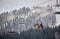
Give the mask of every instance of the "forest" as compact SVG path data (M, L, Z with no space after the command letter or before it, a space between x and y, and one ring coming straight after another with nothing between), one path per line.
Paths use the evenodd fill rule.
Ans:
M51 28L47 27L49 28L43 28L42 30L38 29L30 29L27 31L23 31L19 34L17 33L13 33L7 34L9 33L4 34L3 32L3 35L0 35L0 39L55 39L55 32L59 31L57 29L58 27Z

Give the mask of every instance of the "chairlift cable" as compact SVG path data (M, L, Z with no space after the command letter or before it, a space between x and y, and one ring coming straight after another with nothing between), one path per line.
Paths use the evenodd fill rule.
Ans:
M40 4L37 5L41 5L51 1L53 0L49 0L44 2Z

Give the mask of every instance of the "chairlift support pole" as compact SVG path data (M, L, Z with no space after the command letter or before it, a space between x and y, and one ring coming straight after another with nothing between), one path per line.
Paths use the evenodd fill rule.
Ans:
M58 7L58 0L56 0L57 5Z

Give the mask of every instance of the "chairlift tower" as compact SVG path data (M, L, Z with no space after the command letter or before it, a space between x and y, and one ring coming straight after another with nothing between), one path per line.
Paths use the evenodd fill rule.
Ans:
M59 10L58 12L59 7L60 8L59 0L56 0L55 10L55 14L59 14L60 12ZM57 8L58 8L58 9L57 9Z
M58 4L58 0L56 0L56 7L60 7L60 4Z

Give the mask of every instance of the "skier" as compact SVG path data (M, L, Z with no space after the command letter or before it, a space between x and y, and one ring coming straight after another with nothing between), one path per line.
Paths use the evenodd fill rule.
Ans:
M40 27L37 26L39 26L37 22L34 27L37 29Z
M40 27L41 28L43 28L43 24L41 22Z

